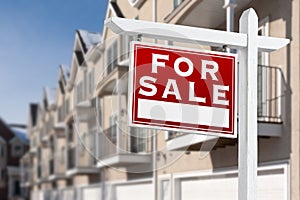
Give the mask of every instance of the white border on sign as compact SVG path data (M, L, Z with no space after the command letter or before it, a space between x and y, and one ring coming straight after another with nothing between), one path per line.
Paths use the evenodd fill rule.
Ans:
M128 82L128 125L132 127L146 128L151 129L180 132L194 134L209 135L227 138L237 138L237 91L237 69L238 63L237 58L238 58L237 54L222 52L218 52L206 50L200 50L191 48L165 45L134 41L130 42L130 52ZM172 127L164 127L152 125L138 124L133 123L132 115L133 113L133 107L132 105L133 101L132 97L133 91L133 87L134 65L134 47L136 44L141 45L145 45L150 47L157 48L171 49L181 51L187 51L203 53L216 54L221 55L230 56L235 58L234 75L234 89L235 87L234 98L235 102L233 106L234 110L233 117L233 134L229 134L221 133L223 131L205 131L193 130L192 128L188 129L183 129Z

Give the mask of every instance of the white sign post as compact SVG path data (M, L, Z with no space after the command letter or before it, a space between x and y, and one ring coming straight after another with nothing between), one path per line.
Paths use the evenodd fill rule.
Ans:
M238 135L239 139L239 173L238 196L239 200L256 200L257 156L257 68L257 51L272 52L285 46L289 43L289 39L260 36L258 36L258 19L254 9L248 9L242 15L240 19L240 33L222 31L177 25L128 19L114 17L107 20L106 25L117 34L121 34L135 36L141 36L149 38L164 40L171 40L180 42L195 43L212 46L222 46L226 45L230 48L237 49L239 56L239 103L238 107L239 117L239 131Z
M257 195L256 191L257 167L258 160L257 159L257 112L255 108L257 108L257 54L258 20L257 15L252 8L243 13L240 19L240 28L239 32L247 34L247 42L248 44L246 48L239 49L239 89L239 124L238 147L239 150L238 155L238 200L255 200Z

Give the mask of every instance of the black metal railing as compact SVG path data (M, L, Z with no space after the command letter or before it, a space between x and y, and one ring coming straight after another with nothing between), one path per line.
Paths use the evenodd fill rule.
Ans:
M258 65L257 89L257 116L259 122L265 122L282 123L282 103L285 97L285 91L287 90L285 81L283 73L281 68L274 66ZM173 139L181 136L185 133L179 132L169 131L168 140Z
M148 129L131 128L125 123L118 123L104 130L103 133L98 133L99 137L98 142L99 140L99 158L102 159L119 154L142 153L147 153L151 152L151 147L152 147L151 143L152 139Z
M282 122L282 108L281 110L283 99L285 94L286 87L284 78L282 70L280 67L269 66L263 65L258 65L258 78L257 100L258 105L257 110L258 121L275 122Z

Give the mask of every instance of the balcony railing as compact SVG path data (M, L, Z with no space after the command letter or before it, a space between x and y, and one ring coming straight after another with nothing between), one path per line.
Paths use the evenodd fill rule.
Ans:
M103 135L101 132L99 135L99 157L101 160L120 154L144 153L148 153L151 152L151 140L152 142L151 136L147 133L148 129L130 128L126 123L118 123L103 131Z
M258 75L257 104L258 102L257 109L257 113L258 121L261 122L282 123L282 103L285 96L286 87L284 78L283 73L280 67L269 66L263 65L258 65ZM169 131L168 140L176 138L185 134L181 132Z
M24 186L29 186L25 184L29 184L28 183L30 184L32 181L32 176L31 169L28 164L28 163L24 164L21 164L21 185Z
M283 73L280 67L268 66L262 65L258 65L258 92L257 96L258 100L257 116L259 121L272 122L282 122L282 104L284 96L284 93L287 88L285 88L285 82L284 78Z

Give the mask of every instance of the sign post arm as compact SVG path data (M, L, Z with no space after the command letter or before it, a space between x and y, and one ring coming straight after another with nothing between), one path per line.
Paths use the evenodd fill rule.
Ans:
M238 161L239 165L238 196L238 200L255 200L256 198L257 161L257 111L256 113L257 105L257 59L258 47L257 43L258 33L258 19L254 9L249 9L243 13L240 19L240 33L244 33L247 34L247 47L239 50L239 110L239 123L238 146L239 150Z
M215 46L222 46L226 45L230 48L235 49L243 48L247 46L247 38L246 34L242 33L229 32L202 28L179 25L169 24L139 20L129 19L123 18L113 17L105 20L105 25L117 34L122 34L135 36L137 35L141 35L145 37L162 40L169 40L181 42L192 43L198 43L202 45ZM258 36L258 51L265 51L269 52L274 51L285 46L289 43L289 39L260 36Z

